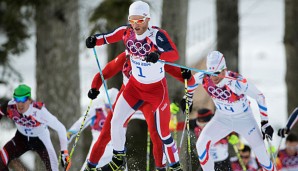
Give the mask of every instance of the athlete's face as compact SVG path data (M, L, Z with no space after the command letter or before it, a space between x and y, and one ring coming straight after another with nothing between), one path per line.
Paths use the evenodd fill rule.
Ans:
M128 20L132 27L134 31L137 35L141 35L147 30L148 26L148 25L150 18L147 18L143 16L135 15L133 15L129 17Z
M19 113L25 113L28 109L31 103L31 99L29 98L27 98L26 101L16 101L15 99L16 103L17 109Z
M248 163L250 159L250 152L248 151L244 152L240 151L240 156L242 160L244 165L246 166Z
M286 144L286 151L288 155L293 156L297 154L298 152L298 142L291 142L287 141Z
M213 72L219 76L215 76L211 75L211 79L214 84L216 84L220 83L220 81L224 78L226 70L223 70L218 72Z

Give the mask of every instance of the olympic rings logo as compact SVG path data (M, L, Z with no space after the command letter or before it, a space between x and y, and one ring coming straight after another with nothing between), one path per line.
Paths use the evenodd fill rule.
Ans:
M15 115L12 119L15 123L20 124L24 126L33 127L37 125L37 122L33 120L28 119L24 117L20 118L16 116Z
M132 40L128 40L126 44L127 47L132 54L137 55L141 55L143 56L149 52L150 52L151 48L151 46L147 43L142 44L141 42L133 42Z
M231 98L231 93L227 90L223 90L220 88L215 88L211 86L208 87L208 92L213 96L217 98L221 98L225 100L229 98L230 96Z

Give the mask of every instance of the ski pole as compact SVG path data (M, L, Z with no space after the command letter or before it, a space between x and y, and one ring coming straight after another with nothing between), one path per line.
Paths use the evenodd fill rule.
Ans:
M71 165L71 159L73 154L78 141L80 136L81 132L82 131L85 124L85 121L87 117L90 110L92 104L92 100L90 100L90 102L87 108L87 110L84 116L84 118L82 122L79 130L76 136L75 141L72 148L70 153L69 156L68 160L66 164L65 170L68 171L70 169Z
M275 155L273 154L273 150L272 150L274 147L270 141L268 136L266 134L266 138L269 148L270 157L274 165L275 166L276 166L275 159Z
M149 171L150 169L150 144L151 146L150 141L150 133L148 129L147 132L147 151L146 160L147 158L146 163L146 171Z
M209 72L205 70L200 70L198 69L185 66L174 63L168 62L162 60L158 60L158 62L159 62L169 65L182 68L197 72L199 72L209 75L216 76L221 78L225 78L233 80L242 81L240 82L246 83L247 81L246 79L236 78L228 76L221 76L217 74L216 74L213 72Z
M187 129L187 136L188 134L187 141L188 148L189 162L189 167L190 171L192 171L191 155L191 150L190 135L189 120L189 108L190 106L188 104L189 98L188 100L187 91L187 87L188 87L187 83L187 79L186 78L184 82L185 84L185 97L186 95L185 102L186 105L185 110L186 117L187 119L186 118L187 123L186 121Z
M180 149L181 149L184 137L186 126L187 118L185 118L185 120L183 130L180 141L179 148Z
M240 164L243 170L243 171L247 171L246 166L244 164L239 152L238 148L235 144L233 145L232 145L234 150L236 154Z
M61 160L61 155L59 153L58 162L58 168L59 168Z
M96 60L99 70L102 82L104 85L104 87L106 94L110 107L111 110L113 111L113 110L110 98L108 94L108 91L107 86L105 82L101 68L99 62L95 47L93 49L94 55L96 59Z
M233 134L234 135L229 136L228 138L228 142L232 145L235 152L239 161L240 166L241 166L243 171L246 171L247 170L245 165L244 164L239 152L237 145L238 144L242 143L240 142L238 137L237 136Z
M276 159L281 146L281 145L283 138L281 137L280 141L279 141L277 150L274 157Z

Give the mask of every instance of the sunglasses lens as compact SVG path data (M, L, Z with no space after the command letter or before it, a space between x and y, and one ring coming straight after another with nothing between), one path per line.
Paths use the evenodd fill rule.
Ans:
M26 96L24 97L14 97L15 102L20 103L20 102L23 103L27 101L28 99L28 97Z
M131 24L134 24L134 20L129 20L130 25Z
M137 19L137 24L141 24L144 23L145 19L139 19L138 21Z
M221 72L222 71L217 71L213 73L217 75L220 74Z
M131 19L128 20L130 24L141 24L145 22L145 18L141 18L143 19L139 19L135 20Z

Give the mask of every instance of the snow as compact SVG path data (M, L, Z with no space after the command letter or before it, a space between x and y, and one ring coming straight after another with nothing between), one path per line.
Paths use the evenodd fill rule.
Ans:
M276 0L239 0L240 31L239 54L240 64L239 62L240 73L255 84L265 95L268 107L270 122L276 130L285 125L287 119L285 73L286 66L285 61L285 55L283 43L284 15L284 1ZM206 55L210 50L214 50L215 44L216 21L215 8L215 0L199 0L201 1L189 0L189 7L187 53L187 66L190 66ZM101 1L88 0L80 1L81 11L80 19L82 28L80 36L81 40L80 50L81 102L83 113L89 103L87 95L94 74L98 72L98 68L94 56L93 51L85 48L84 43L85 38L89 36L88 27L86 16L90 15L90 11ZM28 42L29 50L19 57L14 57L13 59L16 68L23 74L24 82L32 87L32 96L35 98L36 85L35 81L35 46L36 40L33 36ZM161 1L150 0L152 7L152 25L160 25L161 7ZM14 130L8 131L1 126L0 130L1 134L0 146L2 147L13 135ZM101 67L102 69L106 63L106 54L105 47L96 47ZM0 96L10 96L14 88L7 88L3 91L1 86ZM259 122L259 114L257 104L251 100L254 113ZM273 143L276 147L280 139L275 134ZM26 156L26 161L33 160ZM32 34L36 31L32 29Z

